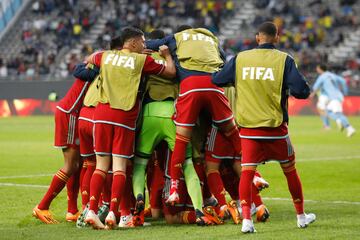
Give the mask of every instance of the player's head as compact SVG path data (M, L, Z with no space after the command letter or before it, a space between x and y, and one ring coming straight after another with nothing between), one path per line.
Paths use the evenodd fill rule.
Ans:
M123 41L121 36L119 35L120 36L116 36L111 39L110 44L110 49L112 50L117 49L121 49L123 46Z
M318 74L321 74L328 70L327 66L324 64L319 64L316 66L316 70Z
M275 44L276 43L279 41L278 29L276 25L274 23L270 22L263 22L258 28L256 35L256 40L258 44L271 43Z
M159 29L156 29L152 31L149 35L149 39L161 39L165 37L165 33L164 31Z
M186 30L194 28L193 27L189 25L181 25L177 27L176 32L176 33Z
M140 53L144 50L145 46L145 40L144 33L139 29L132 27L125 27L121 32L121 36L123 43L123 48L129 49L130 51Z

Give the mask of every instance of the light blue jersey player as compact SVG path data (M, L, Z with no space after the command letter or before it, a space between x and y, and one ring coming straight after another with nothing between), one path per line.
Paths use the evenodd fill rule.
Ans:
M344 99L344 95L348 95L348 88L346 84L345 79L335 74L328 71L326 65L318 65L316 70L319 75L314 84L312 88L314 93L318 92L320 93L318 105L318 109L324 110L323 113L327 113L322 115L320 110L320 115L324 123L324 127L329 126L327 116L335 120L338 126L341 130L345 128L347 132L347 136L350 137L355 133L355 129L350 125L348 120L343 113L342 103Z

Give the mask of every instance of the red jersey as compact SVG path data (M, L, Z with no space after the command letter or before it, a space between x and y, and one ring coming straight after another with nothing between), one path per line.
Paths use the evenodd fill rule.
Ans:
M59 102L57 108L61 111L67 113L72 113L74 112L79 113L81 108L83 104L83 100L89 86L90 82L88 82L81 80L77 78L74 82L71 87L67 93Z

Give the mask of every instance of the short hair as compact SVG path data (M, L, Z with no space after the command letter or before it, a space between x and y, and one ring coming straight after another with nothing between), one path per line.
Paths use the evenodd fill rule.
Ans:
M121 36L119 35L114 37L113 37L110 42L110 48L111 50L119 48L122 48L123 46L123 41Z
M258 28L258 33L262 33L266 35L271 37L275 37L277 35L278 31L278 29L276 25L272 22L265 22L261 24Z
M193 27L189 25L181 25L177 27L176 32L176 33L186 30L194 28Z
M144 35L143 31L140 30L140 29L132 27L124 27L121 32L121 37L124 44L128 39L134 38L139 37Z
M159 29L157 29L153 30L149 35L149 38L152 39L161 39L165 37L165 33L164 31Z
M323 64L318 64L317 66L323 71L327 71L328 69L327 65Z

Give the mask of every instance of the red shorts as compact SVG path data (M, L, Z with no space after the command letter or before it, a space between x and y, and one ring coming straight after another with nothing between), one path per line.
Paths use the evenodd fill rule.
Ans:
M224 90L211 82L211 76L192 76L187 78L180 83L180 93L175 105L175 113L173 118L176 125L183 126L194 126L197 120L201 110L207 110L211 114L213 122L220 123L233 119L233 115L227 98L224 94Z
M241 161L241 156L237 154L231 142L221 133L217 127L213 125L208 135L205 151L205 161L208 162L220 163L223 160L230 160Z
M140 107L140 102L138 101L134 107L130 111L125 111L118 109L114 109L110 108L109 104L103 104L99 103L95 109L94 118L95 127L94 128L94 137L95 153L101 155L111 155L116 157L131 158L134 156L134 151L135 133L136 123Z
M166 178L164 187L162 201L163 199L163 211L164 215L174 215L182 211L191 210L193 210L193 207L191 199L187 192L186 185L184 180L180 180L178 188L179 198L180 198L180 202L174 206L167 206L165 202L169 196L171 183L169 178Z
M275 160L281 163L286 163L295 160L295 154L289 137L281 139L253 139L243 138L241 139L242 145L242 166L258 165L267 161Z
M79 119L79 129L80 149L80 153L82 157L87 157L95 155L94 149L93 136L94 124L93 117L95 109L94 107L88 107L84 106L81 110L80 112Z
M78 114L74 113L65 113L58 109L56 109L55 114L55 141L54 146L58 148L66 148L70 147L79 149L78 123Z

